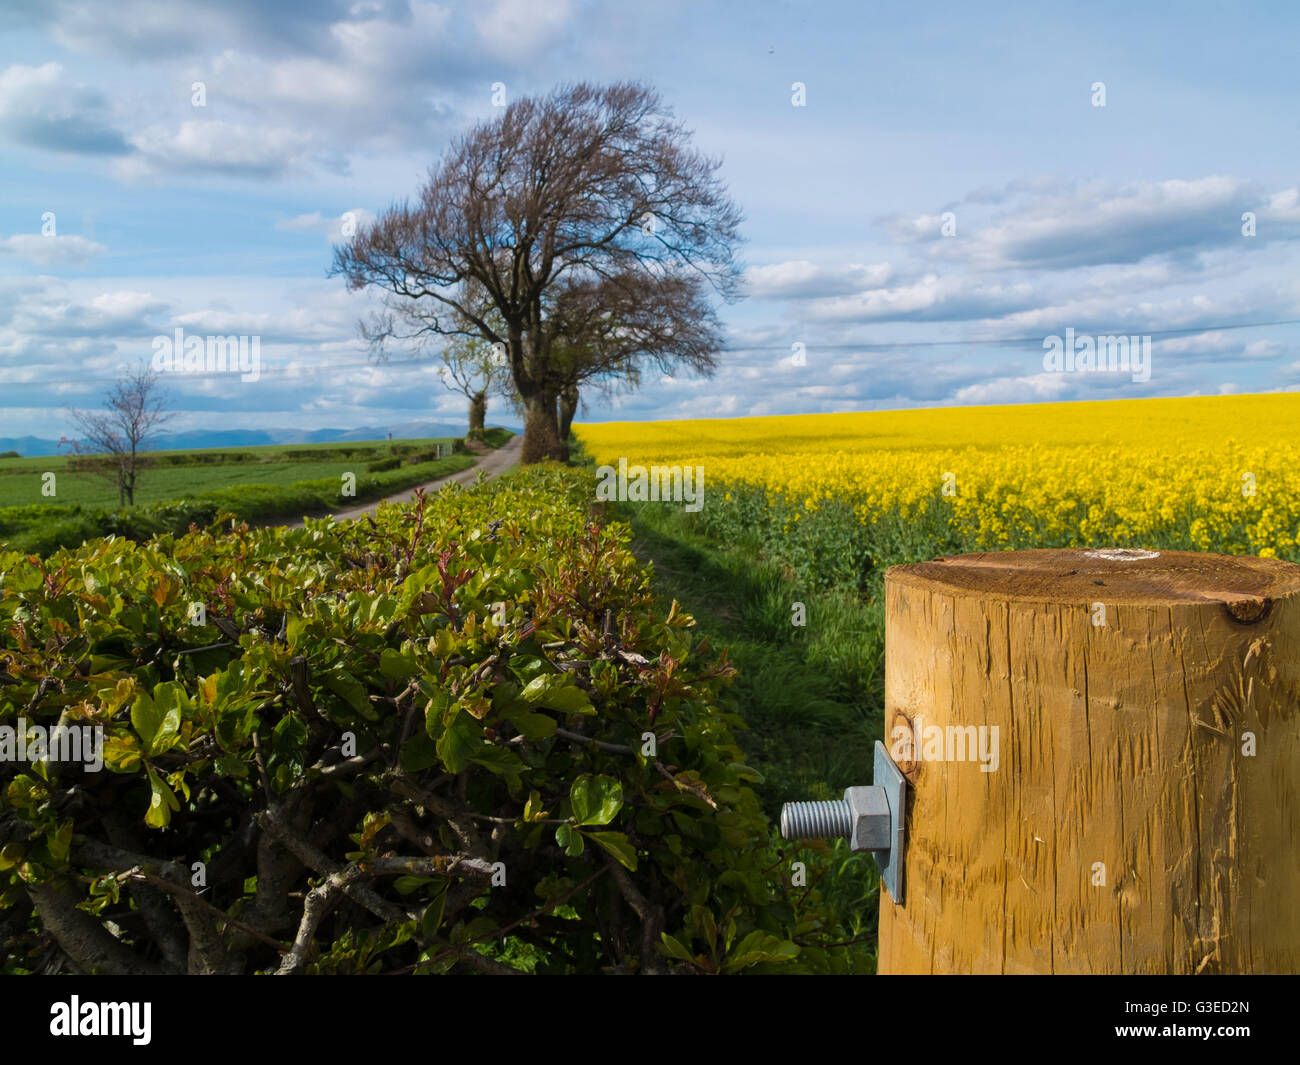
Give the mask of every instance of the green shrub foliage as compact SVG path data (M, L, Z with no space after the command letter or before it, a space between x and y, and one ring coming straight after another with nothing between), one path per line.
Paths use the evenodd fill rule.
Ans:
M791 863L774 852L723 699L733 672L677 607L656 613L647 573L628 549L629 529L593 521L591 475L561 468L533 467L472 491L451 486L408 507L382 507L374 520L284 528L192 531L178 538L96 540L45 559L0 551L0 726L103 728L102 770L67 761L0 761L0 926L11 971L182 972L721 972L844 969L844 948L825 942L816 891L791 880Z

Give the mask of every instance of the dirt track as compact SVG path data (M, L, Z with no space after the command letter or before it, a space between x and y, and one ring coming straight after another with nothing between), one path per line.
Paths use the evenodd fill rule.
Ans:
M517 465L523 438L520 434L514 436L500 448L484 453L473 467L426 483L418 487L426 491L436 489L448 483L473 484L481 470L490 479ZM415 487L385 498L334 513L332 517L336 521L352 520L373 512L380 503L408 503L415 500ZM287 527L293 528L302 527L302 520L282 523Z

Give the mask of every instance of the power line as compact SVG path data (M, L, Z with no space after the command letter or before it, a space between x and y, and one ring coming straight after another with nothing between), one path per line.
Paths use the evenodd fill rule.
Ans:
M1045 333L1038 336L1001 338L978 338L935 340L820 344L815 342L807 345L820 350L889 350L895 348L956 346L990 346L1024 344L1041 344L1049 334ZM1200 326L1165 330L1149 330L1137 331L1130 328L1119 330L1099 330L1086 335L1148 336L1152 338L1289 325L1300 325L1300 319L1264 322ZM753 351L789 351L789 345L760 345L740 347L730 350Z

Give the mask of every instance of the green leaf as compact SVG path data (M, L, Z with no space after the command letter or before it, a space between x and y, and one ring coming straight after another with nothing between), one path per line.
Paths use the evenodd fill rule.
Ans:
M324 685L337 695L359 715L369 720L377 720L379 716L370 703L367 690L353 675L340 670L334 670L323 674L321 678Z
M532 789L525 805L523 820L527 822L533 822L545 817L547 812L542 806L542 799L539 791Z
M708 944L711 951L716 951L718 928L712 911L706 906L696 905L691 907L690 920L690 926L699 932Z
M72 840L73 830L73 820L66 820L55 830L47 835L46 844L52 858L58 863L63 863L67 861Z
M732 972L758 963L785 963L799 956L799 948L796 944L759 930L755 930L747 935L725 959L722 969Z
M163 708L156 706L152 698L142 692L134 701L130 714L132 725L147 749L161 725L166 712Z
M140 753L135 737L128 736L110 736L103 743L103 754L105 765L114 772L129 772L135 769L140 761Z
M552 686L545 694L541 701L542 706L548 709L570 714L594 713L587 692L573 684Z
M572 858L582 854L585 846L582 833L566 823L558 826L556 832L556 839L558 844L565 849L565 853Z
M610 777L582 774L573 781L570 790L570 801L576 825L604 825L609 823L619 811L623 802L622 782Z
M675 938L666 933L661 933L661 940L666 951L669 955L692 965L696 965L697 961L688 948Z
M399 756L400 767L407 772L419 772L437 763L439 755L436 745L425 733L415 733L402 745Z
M459 773L468 765L471 758L484 744L479 726L474 722L471 716L463 712L458 712L437 742L436 749L438 755L449 773Z
M154 693L154 708L159 717L157 727L148 746L148 754L153 755L162 753L174 746L179 730L182 717L182 708L188 705L188 697L181 686L172 682L157 686Z
M275 725L271 733L275 748L288 754L292 754L300 750L308 735L308 731L301 719L293 716L286 716Z
M145 816L145 822L155 828L165 827L170 821L171 813L179 809L179 803L173 793L151 768L146 767L151 787L151 795L150 804Z
M405 681L418 672L420 668L413 655L405 654L391 648L387 648L381 653L379 665L380 672L386 677L396 680Z
M422 937L427 940L433 939L442 923L444 916L447 894L446 886L426 909L421 922Z
M637 871L637 853L624 833L609 831L580 833L596 842L625 867L632 871Z
M484 742L473 753L470 760L475 764L483 766L496 774L516 779L529 768L517 754L507 748Z
M535 679L542 679L539 675L546 667L546 663L537 655L512 655L509 661L508 670L521 682L530 683Z
M531 742L538 742L554 735L558 725L554 719L544 714L536 713L517 712L508 716L509 721Z
M453 704L453 700L451 694L445 690L436 686L432 678L425 678L421 683L421 690L425 692L429 700L425 710L426 722L426 732L431 737L436 737L440 734L439 730L444 724L444 717Z
M435 583L437 579L437 564L430 564L408 575L403 584L403 591L397 602L393 617L404 617L424 591Z

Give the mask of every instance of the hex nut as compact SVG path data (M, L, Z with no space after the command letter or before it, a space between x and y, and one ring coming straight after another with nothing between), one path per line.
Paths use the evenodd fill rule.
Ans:
M851 850L889 851L892 842L889 806L884 786L847 787L843 797L850 810L852 827L850 838Z

